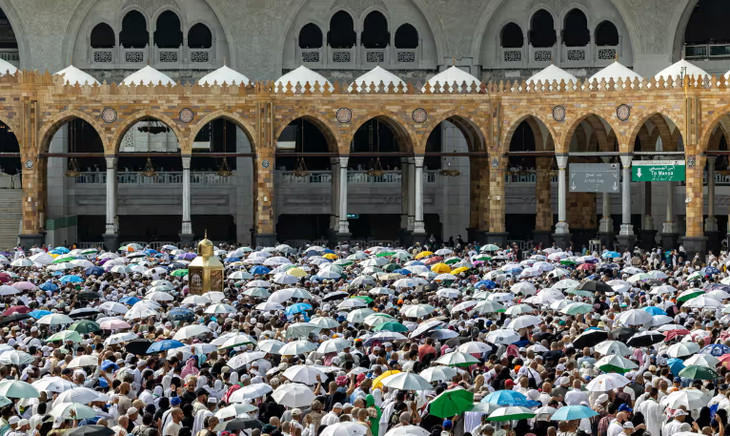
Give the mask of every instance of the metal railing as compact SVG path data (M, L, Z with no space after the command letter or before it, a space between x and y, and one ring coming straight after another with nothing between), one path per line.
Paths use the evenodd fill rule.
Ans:
M730 43L726 43L722 44L705 44L685 45L685 59L711 59L726 58L730 57Z
M505 182L512 183L536 183L537 175L537 170L521 170L519 171L508 171L505 175ZM551 174L550 178L551 182L558 183L557 174Z
M362 171L348 170L347 176L348 182L353 184L390 183L401 183L401 171L386 171L381 175L369 175L367 171ZM295 183L328 184L332 183L332 176L331 171L314 171L305 176L296 176L293 171L278 171L283 183ZM438 175L438 171L432 170L424 171L424 183L435 183Z
M168 184L182 184L183 180L183 172L158 172L154 177L148 177L135 172L126 172L122 171L117 173L117 183L123 185L145 185ZM205 172L191 171L190 176L190 183L195 184L218 185L225 185L234 184L235 174L228 177L223 177L214 172ZM106 184L106 172L83 172L74 180L78 184Z

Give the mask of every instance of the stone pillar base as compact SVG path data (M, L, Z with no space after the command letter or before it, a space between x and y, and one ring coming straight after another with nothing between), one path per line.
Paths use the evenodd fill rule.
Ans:
M593 228L587 229L575 228L571 228L571 237L569 241L573 243L574 249L580 251L583 246L590 247L590 240L596 239L598 233L597 229Z
M425 233L411 233L410 237L411 243L411 245L416 245L414 244L418 243L422 246L426 244L427 242L428 235Z
M104 246L107 251L112 252L116 252L119 247L119 234L110 234L106 233L102 235L104 242Z
M547 231L543 230L534 230L533 233L533 241L535 246L541 245L543 249L550 247L552 244L551 236L552 232L548 230Z
M194 234L190 233L181 233L179 234L180 240L180 247L181 249L186 247L190 248L194 248Z
M718 255L721 249L723 240L722 241L722 236L721 232L717 231L706 231L705 235L707 239L706 248L708 251L712 251L713 255Z
M489 233L485 233L487 243L494 244L503 249L507 248L509 233L500 233L494 232L496 233L487 232Z
M34 246L41 246L43 243L43 234L31 234L33 235L22 234L18 235L20 241L20 245L24 250L28 250ZM119 247L117 246L115 249Z
M552 236L553 242L560 248L565 249L569 248L570 243L572 235L569 233L553 233Z
M276 246L277 234L275 233L254 233L254 245L257 247L272 247Z
M642 230L644 229L638 231L640 241L639 243L639 247L644 250L651 250L656 248L656 244L655 239L658 232L657 230Z
M624 235L620 234L617 235L618 245L617 252L622 253L627 249L632 253L636 245L636 235Z
M467 231L467 243L472 243L478 241L478 237L477 234L478 230L479 229L470 227L466 229Z
M487 235L488 231L482 230L476 230L475 233L475 237L474 242L475 240L478 244L483 245L487 243Z
M351 233L335 233L335 239L336 243L341 243L349 240L353 238Z
M707 237L685 237L687 236L681 238L682 244L687 255L687 260L692 260L696 254L700 253L700 257L706 255Z
M675 233L660 233L661 241L661 247L663 251L667 251L672 250L678 248L678 243L679 235Z
M601 245L606 247L607 250L613 251L614 249L615 233L611 232L602 232L598 234L598 236L601 242Z

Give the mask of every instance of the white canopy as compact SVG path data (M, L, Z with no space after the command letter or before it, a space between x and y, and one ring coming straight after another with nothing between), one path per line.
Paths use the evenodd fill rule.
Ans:
M543 84L547 83L552 84L554 80L560 83L562 79L567 83L571 82L574 83L578 80L576 77L564 70L552 64L530 77L527 81L528 84L535 83L540 80Z
M683 75L691 77L699 77L710 76L707 72L684 59L682 59L659 72L654 77L659 80L662 76L665 80L671 77L675 82L678 77Z
M455 66L453 66L431 77L427 83L433 88L437 82L441 88L447 83L451 89L455 81L460 87L465 81L469 90L474 82L478 88L482 83L474 76ZM421 92L425 92L425 87L423 87Z
M7 74L13 74L17 71L17 67L4 60L0 59L0 75Z
M64 75L65 80L65 84L70 85L74 85L78 84L81 85L87 84L91 85L100 83L92 76L71 65L66 68L54 74L55 75Z
M304 66L300 66L300 67L280 77L275 83L275 91L277 91L280 83L285 91L288 83L291 83L293 89L298 83L303 87L308 83L313 87L317 81L321 87L324 87L326 83L330 87L330 91L334 86L323 76L320 74L315 72Z
M246 76L224 65L224 66L202 77L198 82L201 86L207 84L213 86L216 82L219 86L224 84L232 85L247 85L250 81Z
M392 82L396 90L399 84L403 84L404 88L407 84L396 75L378 66L375 67L375 68L357 78L350 86L348 89L349 93L356 89L359 92L370 92L370 86L372 82L377 90L382 80L386 91ZM361 90L363 82L366 84L365 88Z
M138 85L141 83L145 85L157 85L161 82L162 85L175 85L175 82L168 76L152 67L148 65L140 70L130 75L123 80L121 84L128 85L134 84Z
M637 73L624 66L617 61L602 69L588 79L591 85L595 79L600 84L601 80L605 80L607 84L612 78L616 83L620 78L624 83L628 80L633 81L637 78L641 81L644 79Z

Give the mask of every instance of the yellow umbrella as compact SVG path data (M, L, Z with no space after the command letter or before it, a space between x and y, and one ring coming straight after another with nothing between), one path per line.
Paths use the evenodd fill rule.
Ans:
M460 267L455 269L450 273L454 275L459 274L463 272L468 271L469 268L465 267Z
M434 264L431 268L431 272L432 271L439 274L447 273L451 273L451 268L447 265L443 263L436 263L438 264Z
M383 373L375 379L373 381L372 385L372 389L381 388L382 388L382 380L392 375L394 375L399 373L402 371L396 370L390 370Z
M290 268L290 269L286 271L286 274L294 276L300 278L305 277L307 274L303 269L299 268Z
M50 253L50 256L54 258L54 259L58 257L59 255L60 254Z
M415 259L420 259L434 254L430 251L422 251L416 255Z
M323 256L323 257L330 260L334 260L338 259L338 256L336 254L332 253L328 253Z

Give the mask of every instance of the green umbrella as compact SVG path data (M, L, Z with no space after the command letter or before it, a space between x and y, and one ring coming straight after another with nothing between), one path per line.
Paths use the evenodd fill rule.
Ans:
M493 244L487 244L481 248L481 251L497 251L500 249L497 245Z
M689 365L680 371L678 375L681 377L690 379L695 380L711 380L721 377L712 369L704 366L694 365Z
M349 266L354 264L355 263L351 260L345 259L339 259L332 263L336 264L334 265L345 266Z
M492 257L485 254L479 254L473 258L473 260L478 261L491 261L492 259Z
M80 334L76 331L67 330L63 330L51 336L46 340L47 342L58 341L71 341L76 343L81 342L82 339Z
M678 301L685 302L691 299L701 295L705 294L705 291L701 289L695 288L694 289L690 289L685 291L680 294L677 298Z
M460 262L462 259L458 257L452 257L442 262L448 265L451 265Z
M188 270L186 269L179 269L174 271L169 275L176 277L184 277L188 275Z
M524 407L514 406L508 406L506 407L502 407L498 409L493 412L488 416L487 420L491 421L500 422L533 418L537 415L529 409Z
M563 265L575 265L578 263L571 259L563 259L562 261L561 259L559 263Z
M388 272L392 272L400 268L400 266L394 263L391 263L384 265L382 268L383 271Z
M56 258L53 262L53 264L57 264L70 261L76 259L76 257L68 255L64 255Z
M362 296L355 296L351 298L360 299L364 301L368 304L372 303L373 301L374 300L370 297L360 295Z
M561 312L567 315L573 315L590 313L593 309L592 305L585 303L575 302L569 304L562 309Z
M74 323L68 327L68 330L74 331L82 334L86 334L96 332L101 330L99 324L93 321L89 320L81 320Z
M40 395L37 389L26 382L17 380L4 380L0 382L0 395L9 398L38 398Z
M589 291L573 289L566 291L571 294L578 295L578 296L590 298L593 297L593 293Z
M397 322L387 322L380 324L373 328L374 331L380 331L384 330L394 332L404 332L408 331L408 328L402 324Z
M623 374L633 369L638 368L638 365L630 360L616 354L612 354L604 357L595 362L595 366L607 373L612 372Z
M395 253L396 252L388 251L384 251L377 254L376 257L389 257L394 255Z
M429 403L428 408L430 414L439 418L449 418L463 413L473 407L474 398L474 394L459 387L444 391Z

